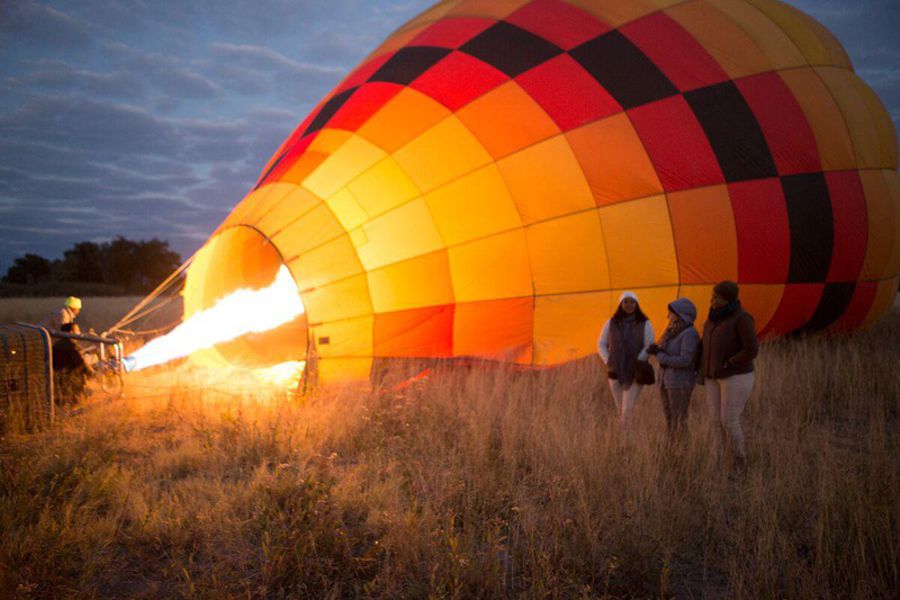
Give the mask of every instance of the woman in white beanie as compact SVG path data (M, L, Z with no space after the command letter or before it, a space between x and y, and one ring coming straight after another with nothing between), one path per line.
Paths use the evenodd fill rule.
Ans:
M598 353L607 367L609 383L619 416L622 431L627 433L629 427L634 406L643 386L638 380L638 361L646 362L648 355L647 350L654 340L654 334L651 323L640 308L637 296L632 292L626 291L621 294L616 312L604 325L598 343Z

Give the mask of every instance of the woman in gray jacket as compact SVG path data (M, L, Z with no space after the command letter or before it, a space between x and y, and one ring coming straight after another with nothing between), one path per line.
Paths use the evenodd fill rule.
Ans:
M659 365L658 382L662 404L668 428L670 440L680 439L686 434L688 409L696 377L696 359L700 343L700 337L694 325L697 313L695 305L688 298L679 298L668 305L668 326L658 342L648 347L648 353L656 355Z

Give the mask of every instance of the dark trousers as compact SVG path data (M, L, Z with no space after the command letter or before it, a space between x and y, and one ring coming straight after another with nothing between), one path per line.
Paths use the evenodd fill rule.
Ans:
M672 389L660 388L660 394L669 434L671 438L682 437L687 433L687 418L690 400L693 391L693 387L688 388L676 388Z

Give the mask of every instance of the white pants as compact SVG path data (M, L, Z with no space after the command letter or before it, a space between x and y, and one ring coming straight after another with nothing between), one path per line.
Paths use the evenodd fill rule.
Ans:
M705 379L705 387L713 440L716 450L720 452L726 440L726 437L730 439L734 455L741 458L745 457L745 442L740 420L742 413L751 394L754 383L754 372L718 379Z
M627 432L630 427L634 407L643 387L644 386L633 382L629 389L624 389L618 380L610 379L609 382L610 387L619 417L620 426L623 432Z

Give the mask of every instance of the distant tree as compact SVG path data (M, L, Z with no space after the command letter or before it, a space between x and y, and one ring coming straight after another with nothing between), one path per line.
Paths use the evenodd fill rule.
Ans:
M75 244L71 249L64 251L63 259L55 267L55 278L59 280L100 283L105 283L102 271L103 253L101 246L93 242L86 241Z
M168 242L154 238L148 241L139 242L135 251L137 266L135 270L135 279L132 284L137 286L137 291L149 292L181 265L182 259L178 253L170 249Z
M111 241L99 244L87 241L75 244L64 252L63 258L52 262L37 255L30 254L17 258L2 282L29 285L48 280L63 282L96 283L109 285L129 293L145 293L150 291L181 264L181 256L169 248L169 242L157 239L134 241L120 236Z
M16 258L13 265L8 269L7 273L2 280L5 283L31 285L48 280L51 276L51 262L47 259L35 254L27 253L22 257Z
M180 255L170 249L168 242L154 238L148 241L132 241L120 236L114 240L102 245L104 281L132 292L149 292L181 264Z

